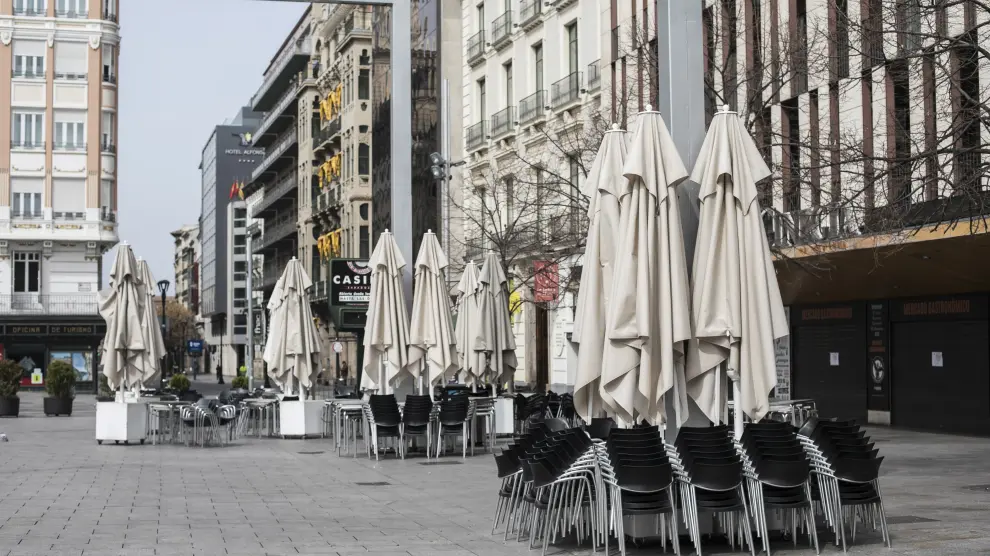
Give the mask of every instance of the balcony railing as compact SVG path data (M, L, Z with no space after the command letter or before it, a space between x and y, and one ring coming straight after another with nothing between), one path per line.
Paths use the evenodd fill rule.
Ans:
M339 187L327 187L316 198L314 205L314 212L318 214L331 209L339 207L340 203L340 191Z
M290 84L276 103L273 109L266 113L254 135L260 136L269 129L271 125L296 98L300 86L300 80L296 79Z
M494 114L491 119L492 138L499 138L514 131L516 122L515 111L515 107L510 106Z
M63 18L73 18L84 19L88 18L88 11L64 10L56 10L56 17Z
M25 69L14 69L11 73L12 77L30 79L46 79L46 74L43 68L38 71Z
M326 280L321 280L314 283L309 297L311 301L325 301L329 296L329 289L330 283Z
M87 73L72 73L56 72L54 76L55 80L68 80L83 81L87 79Z
M506 41L511 37L513 30L513 14L511 11L507 11L494 20L492 30L492 45L496 46Z
M31 210L27 210L13 209L11 212L11 218L30 219L39 219L43 218L43 211L40 209Z
M85 151L87 147L86 142L80 143L72 141L56 141L53 146L53 150L62 151Z
M23 140L12 142L11 147L16 149L29 150L44 150L46 143L43 141L26 141L28 140Z
M539 21L542 14L542 0L520 0L520 12L519 25L524 28Z
M466 148L469 150L474 150L479 148L484 145L486 138L486 122L482 121L467 128L466 133Z
M370 37L372 31L371 27L370 16L365 12L352 12L352 16L346 19L343 26L343 35L338 49L342 48L351 38L362 37Z
M118 23L118 17L116 13L107 13L106 7L103 11L102 19L105 21L109 21L114 23Z
M264 231L262 237L257 243L255 249L255 253L296 232L296 211L293 209L266 221Z
M261 201L256 204L251 211L250 217L255 217L260 214L283 198L289 192L297 188L297 178L295 172L290 172L277 180L275 184L264 188L264 192Z
M265 95L269 89L273 86L276 80L282 73L285 68L295 56L300 55L310 56L312 49L312 37L302 37L300 38L295 38L294 43L290 38L290 43L285 45L284 49L280 51L276 58L267 71L262 85L252 98L251 105L255 106L258 99Z
M590 91L598 90L601 85L600 60L596 60L588 65L587 72L587 89Z
M484 54L486 45L485 44L485 32L482 30L469 38L467 46L467 59L468 63L472 63L480 59Z
M117 152L117 148L114 142L107 138L101 139L101 152L113 154Z
M96 293L84 294L51 294L29 293L15 293L7 295L0 295L0 314L61 315L94 315L98 313L99 300Z
M113 210L108 207L102 207L100 214L101 221L108 222L116 222L116 214Z
M546 90L541 90L522 99L519 104L518 119L518 124L525 124L544 117L546 106Z
M47 11L45 9L41 9L33 7L15 6L12 13L16 16L43 16L47 15Z
M252 173L252 181L256 181L276 159L280 158L292 144L296 143L297 139L297 130L296 126L290 126L273 144L267 152L265 157Z
M562 79L554 83L551 87L551 101L553 109L559 109L578 100L580 96L581 82L581 72L575 72Z
M108 73L104 73L102 79L103 83L116 84L117 80L116 75Z

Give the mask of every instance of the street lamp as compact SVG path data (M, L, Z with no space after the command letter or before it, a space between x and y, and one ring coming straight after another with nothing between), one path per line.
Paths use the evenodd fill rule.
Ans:
M166 295L170 285L170 281L164 279L157 282L157 286L161 296L161 304L162 308L161 315L161 327L163 342L166 331ZM167 369L165 367L166 354L163 353L161 364L161 371L160 375L162 383L164 382Z

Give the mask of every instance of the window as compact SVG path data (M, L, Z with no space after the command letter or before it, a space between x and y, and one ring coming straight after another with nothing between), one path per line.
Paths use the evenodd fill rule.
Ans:
M113 207L113 182L110 180L101 180L100 201L101 212L104 218L112 213Z
M370 205L367 203L362 203L359 207L359 215L361 219L366 221L369 219L369 215Z
M53 207L53 211L57 213L61 213L63 217L85 212L85 180L79 179L54 178L52 183Z
M800 155L801 151L798 102L795 98L783 102L781 107L784 121L784 136L786 158L784 166L785 178L784 187L783 210L789 212L801 209L800 181L801 167Z
M25 112L21 113L14 112L12 120L12 146L24 148L44 148L44 115L40 113Z
M114 134L115 130L115 114L111 112L102 112L101 133L101 151L106 152L114 152L115 148Z
M485 17L485 6L483 1L482 3L478 4L476 8L477 18L477 27L479 31L484 31L486 22Z
M579 162L575 156L569 156L569 193L570 198L569 207L569 216L571 227L571 232L578 233L581 228L583 223L580 199L582 198L581 187L581 171Z
M512 61L503 64L503 69L505 85L505 106L511 106L513 103L513 70Z
M42 195L40 192L28 193L30 192L14 192L12 195L12 204L11 209L13 217L34 218L41 218L43 214L41 201Z
M40 253L32 252L14 252L14 293L40 293L40 268L41 258Z
M533 46L535 79L536 91L540 91L544 89L543 73L544 75L543 66L543 47L542 43L538 43Z
M76 42L58 41L55 46L55 79L85 79L88 67L88 45L83 42Z
M45 0L14 0L14 15L45 15L47 8Z
M360 100L370 100L370 69L362 69L359 71L358 86L358 95Z
M849 54L850 50L849 37L848 4L848 0L836 0L834 5L836 26L836 32L835 36L837 64L836 67L836 78L847 78L849 75Z
M514 179L511 175L504 179L505 190L506 218L506 227L511 228L514 223L514 206L515 202L514 195Z
M85 139L85 124L82 122L64 122L56 121L54 133L54 148L60 150L84 150L86 146Z
M102 51L103 77L103 82L110 83L116 83L116 67L114 47L111 45L104 45Z
M103 0L103 9L102 11L104 19L112 21L117 21L116 4L116 0Z
M363 225L359 227L359 258L368 258L370 255L370 230L369 226Z
M479 117L477 121L483 121L487 114L486 99L486 80L483 78L477 81Z
M358 173L363 176L370 174L370 146L365 143L361 143L358 147L359 154L358 155Z
M56 5L56 15L59 17L84 17L88 14L87 4L87 0L57 0Z
M16 40L13 43L13 70L12 75L16 77L35 78L45 78L45 57L47 50L46 42L40 41Z
M577 22L575 21L567 25L565 28L567 40L568 58L568 73L571 74L578 72L578 33Z

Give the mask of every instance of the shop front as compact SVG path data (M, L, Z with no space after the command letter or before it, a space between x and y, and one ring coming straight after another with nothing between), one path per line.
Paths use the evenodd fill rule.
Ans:
M94 391L93 381L98 372L99 360L99 347L107 328L104 321L98 317L91 318L79 317L71 321L57 322L21 322L0 325L0 357L17 362L23 370L22 388L43 388L45 372L52 361L61 360L71 364L76 371L78 391L87 392Z
M820 414L823 418L855 419L863 423L867 422L867 340L865 308L863 303L842 303L844 304L796 307L791 310L792 340L792 399L814 399Z
M892 419L895 426L957 433L990 434L990 332L988 328L988 297L984 294L894 300L890 302L892 373Z

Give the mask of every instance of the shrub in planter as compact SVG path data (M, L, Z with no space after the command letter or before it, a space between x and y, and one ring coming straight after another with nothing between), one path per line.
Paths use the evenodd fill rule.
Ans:
M177 374L172 376L169 382L169 388L180 396L188 392L191 386L189 379L184 374Z
M5 416L11 416L16 417L19 413L19 399L17 395L19 390L23 371L22 367L12 360L0 360L0 417Z
M96 399L97 402L113 402L115 398L114 396L114 392L110 389L107 377L101 371L99 374L99 392Z
M48 367L45 377L45 385L48 396L44 400L44 410L46 415L64 415L71 416L76 378L75 369L68 363L64 361L53 361Z
M238 376L233 379L231 383L231 387L235 390L240 389L247 389L249 385L249 379L245 376Z

